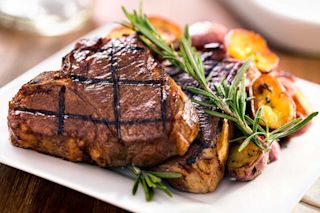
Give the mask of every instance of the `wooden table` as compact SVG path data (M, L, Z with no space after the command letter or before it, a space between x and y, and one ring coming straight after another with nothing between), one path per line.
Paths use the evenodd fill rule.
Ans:
M15 169L0 164L0 212L126 212L118 208L62 186ZM106 23L123 19L122 13L119 5L124 4L129 8L133 8L138 6L139 0L131 1L97 0L96 3L93 20L80 30L65 36L55 37L49 38L26 34L10 30L0 29L0 55L1 61L0 86L2 86L38 63L72 41L99 26ZM144 2L144 9L150 14L160 14L169 18L182 25L186 23L191 23L196 21L205 20L215 21L223 24L230 28L243 25L218 1L208 0L187 0L183 1L177 0L149 0ZM291 72L300 77L320 84L320 62L319 58L312 58L278 50L277 52L281 59L280 67ZM311 211L320 212L320 178L317 183L310 189L294 210L294 212Z

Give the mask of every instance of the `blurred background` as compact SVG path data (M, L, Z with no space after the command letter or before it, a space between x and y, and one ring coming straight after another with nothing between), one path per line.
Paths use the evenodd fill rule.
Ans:
M0 71L0 87L32 67L68 44L100 26L113 22L119 22L124 19L121 9L121 5L125 5L129 9L138 8L140 0L12 0L0 0L0 55L2 63ZM268 5L262 5L261 0L250 0L246 1L226 0L147 0L143 1L145 13L155 15L160 15L170 19L182 26L193 22L206 20L223 24L228 28L243 27L254 29L268 38L269 44L275 49L281 60L280 68L290 71L303 78L320 83L320 60L315 51L306 50L302 48L308 46L302 42L311 40L303 37L297 26L302 23L306 27L308 20L296 21L288 14L282 16L274 15L281 6L273 4L276 2L288 4L288 0L269 1ZM272 30L282 28L275 25L274 19L279 20L284 17L290 18L290 22L283 22L289 28L284 30L295 39L300 39L299 42L292 40L287 36L278 33L278 37L272 35ZM317 23L319 17L311 13L313 19L309 21L319 30ZM300 44L300 47L289 48L289 44ZM320 34L312 33L305 33L317 38ZM292 4L298 0L291 0L291 4L297 9L298 5ZM318 6L319 1L307 0ZM291 32L290 26L294 27L295 31ZM283 39L287 44L282 44ZM310 7L305 9L311 11ZM270 44L270 40L275 41Z

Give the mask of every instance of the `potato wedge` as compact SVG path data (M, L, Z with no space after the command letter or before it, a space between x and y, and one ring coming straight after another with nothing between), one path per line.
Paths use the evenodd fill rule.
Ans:
M212 123L211 127L214 131L214 135L210 140L210 144L204 141L198 141L193 143L190 147L187 153L183 156L174 157L154 168L155 171L168 172L176 172L182 174L182 178L170 179L167 180L170 185L180 190L195 193L206 193L215 191L218 185L224 176L229 150L229 137L232 132L232 128L227 120L223 120L223 124L220 119L221 118L214 117L210 118Z
M312 113L312 108L310 104L304 96L303 94L297 86L296 83L296 78L290 73L285 72L281 71L283 72L274 72L276 73L275 75L276 77L285 88L289 96L291 96L296 105L296 110L298 118L299 117L306 117L310 114Z
M162 36L164 39L168 44L176 42L181 36L182 32L179 26L176 24L168 20L158 16L150 16L149 19L152 24ZM127 27L121 26L116 28L115 28L106 36L109 38L118 38L123 36L126 35L134 34L136 32Z
M263 152L256 146L252 143L249 143L247 147L240 152L238 150L241 144L233 144L231 145L229 157L227 163L227 169L230 175L237 180L242 181L248 181L252 180L259 175L260 175L265 168L268 162L269 156L268 152Z
M277 71L270 73L277 78L284 87L286 91L286 92L293 100L296 106L296 117L299 117L304 118L308 116L308 115L312 113L312 108L310 104L298 87L297 88L296 82L296 78L290 73L282 71ZM301 134L307 131L311 125L312 123L313 122L309 122L307 125L300 129L289 137L293 137Z
M182 31L180 27L176 24L175 23L164 18L159 16L150 16L149 19L152 24L162 36L164 39L168 44L173 43L179 40L182 35Z
M252 109L254 116L260 106L262 109L262 114L260 124L263 125L268 125L272 129L278 128L291 121L296 118L296 113L295 104L290 96L286 93L284 89L277 79L267 74L262 74L259 78L255 80L250 90L250 95L254 97L252 101Z
M230 56L238 59L245 60L252 56L257 68L262 72L269 72L277 67L279 62L279 57L275 54L269 49L265 40L258 34L254 32L242 29L235 29L230 31L229 31L225 38L225 43L227 51Z

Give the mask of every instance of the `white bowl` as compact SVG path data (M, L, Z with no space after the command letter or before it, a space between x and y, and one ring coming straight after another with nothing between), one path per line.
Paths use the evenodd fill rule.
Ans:
M307 54L320 55L320 0L267 0L247 0L243 1L235 0L223 0L227 4L242 18L255 29L260 32L275 44L283 48Z

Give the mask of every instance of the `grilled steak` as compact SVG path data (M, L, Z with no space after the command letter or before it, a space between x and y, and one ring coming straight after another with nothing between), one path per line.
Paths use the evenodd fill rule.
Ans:
M156 165L175 155L184 155L198 133L199 123L195 110L189 99L154 59L147 48L133 36L128 36L117 39L109 40L105 39L89 40L84 40L78 43L73 51L64 57L61 70L53 72L45 72L23 86L10 103L9 108L8 123L11 134L12 143L17 146L32 149L72 161L92 161L101 166L124 166L130 164L144 167Z
M154 169L158 171L177 172L182 174L182 177L177 179L170 179L169 182L172 186L181 190L196 193L205 193L215 191L218 184L224 175L225 166L228 155L229 143L229 134L232 134L228 121L210 116L204 112L202 107L194 103L200 120L200 132L196 140L191 146L185 156L178 157L174 157L163 164ZM236 73L242 63L240 61L228 59L222 59L223 53L221 49L214 49L202 53L206 75L210 79L208 84L213 91L215 90L215 85L219 83L224 79L230 84ZM186 86L193 86L197 87L198 85L190 76L178 70L169 69L169 72L177 83L185 90L189 97L195 98L201 100L202 98L190 93L186 90Z

